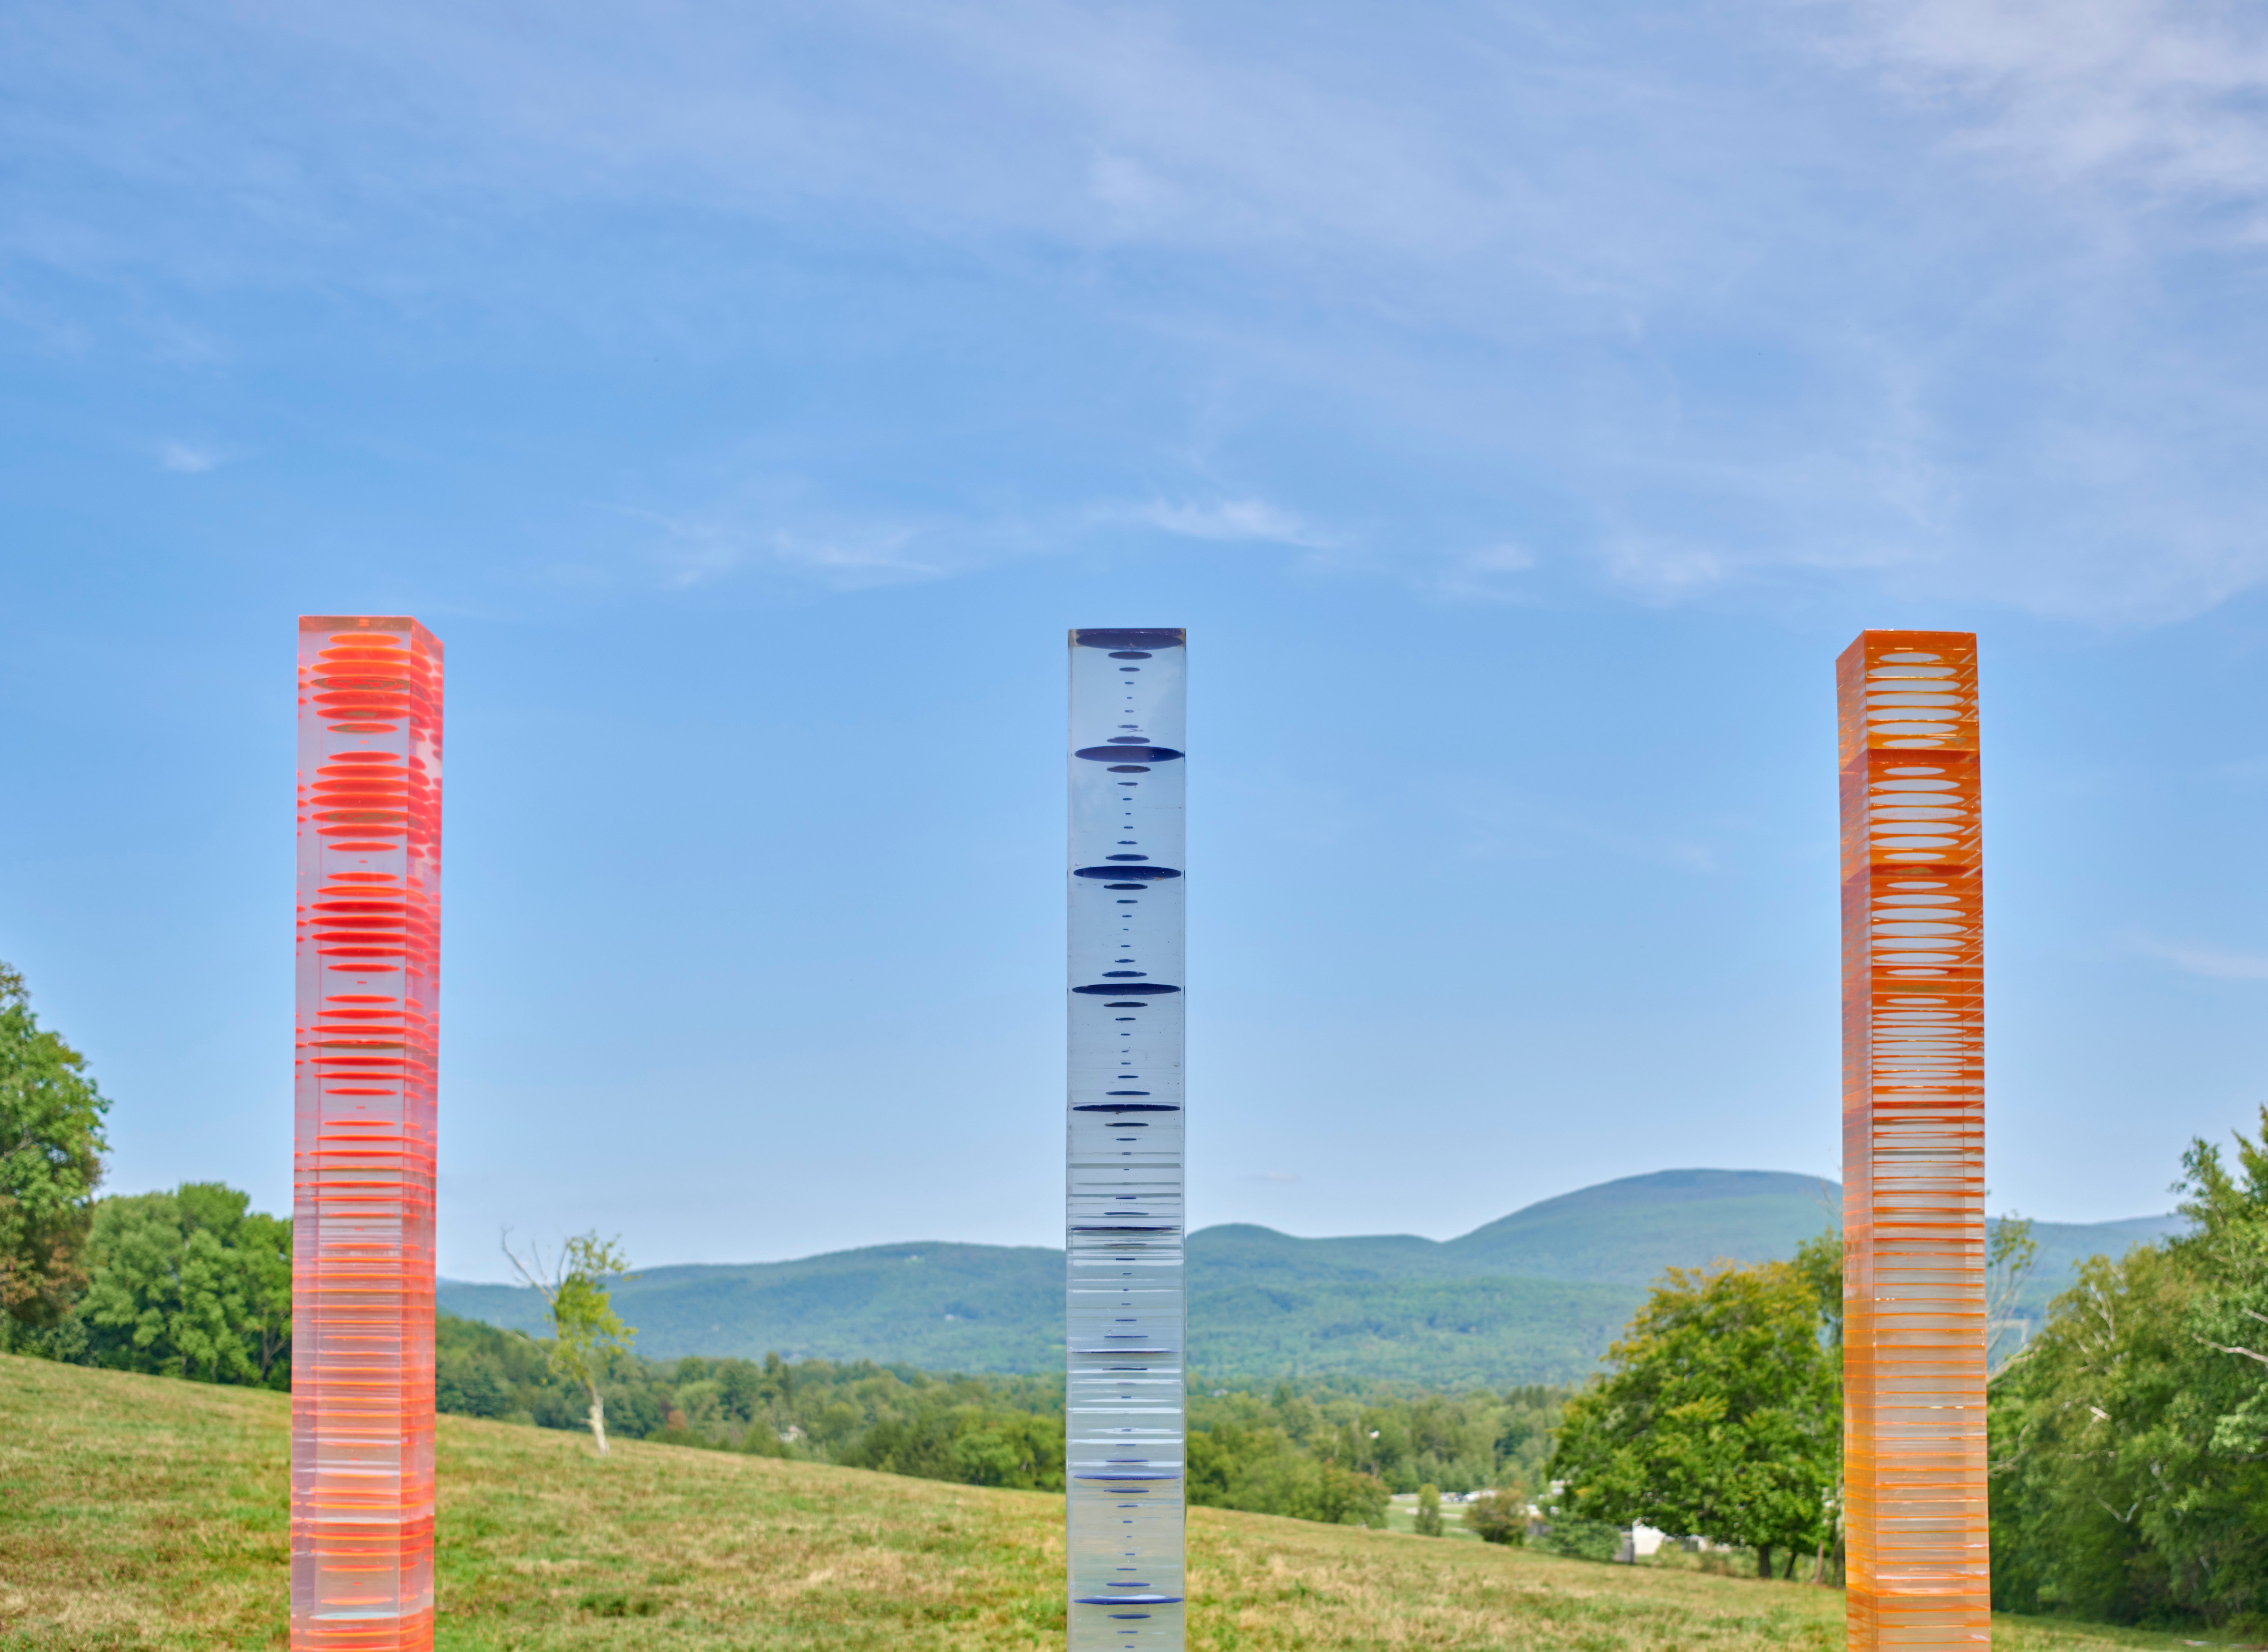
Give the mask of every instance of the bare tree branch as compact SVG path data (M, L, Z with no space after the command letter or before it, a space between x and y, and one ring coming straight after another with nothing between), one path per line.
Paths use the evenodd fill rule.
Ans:
M2198 1336L2196 1340L2214 1351L2243 1356L2268 1367L2268 1354L2239 1346L2221 1345Z

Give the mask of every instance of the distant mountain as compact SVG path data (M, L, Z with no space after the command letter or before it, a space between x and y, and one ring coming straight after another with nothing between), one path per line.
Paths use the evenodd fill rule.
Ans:
M1306 1239L1243 1223L1207 1228L1190 1236L1191 1361L1202 1379L1254 1382L1292 1374L1403 1378L1435 1386L1572 1381L1588 1373L1664 1267L1787 1257L1802 1240L1840 1221L1840 1186L1822 1178L1776 1172L1699 1169L1624 1178L1543 1201L1447 1243L1407 1235ZM645 1353L878 1359L940 1369L1029 1372L1061 1362L1063 1255L1053 1249L924 1243L873 1247L780 1263L644 1269L617 1286L614 1299ZM2154 1238L2180 1226L2169 1215L2093 1225L2037 1225L2042 1261L2021 1308L2032 1316L2068 1283L2077 1259ZM443 1310L533 1332L542 1327L540 1300L523 1287L443 1281L438 1302Z
M1841 1188L1833 1180L1778 1172L1695 1169L1666 1171L1600 1184L1539 1202L1444 1244L1468 1273L1502 1273L1560 1280L1647 1284L1668 1265L1701 1266L1724 1257L1749 1261L1791 1257L1799 1243L1841 1222Z
M756 1357L775 1350L786 1356L900 1361L934 1369L1017 1372L1049 1368L1061 1360L1064 1255L1051 1249L925 1243L864 1248L777 1264L676 1265L639 1270L614 1287L617 1313L637 1330L637 1352L659 1359L692 1353ZM442 1282L438 1304L445 1311L534 1333L545 1326L541 1299L525 1287Z
M1792 1255L1798 1243L1840 1221L1840 1185L1822 1178L1777 1172L1696 1169L1665 1171L1604 1184L1539 1202L1456 1239L1440 1243L1410 1235L1307 1239L1242 1223L1203 1229L1191 1236L1192 1270L1312 1280L1521 1278L1572 1282L1646 1285L1669 1265L1703 1266L1722 1257L1749 1261Z
M1062 1363L1063 1253L1045 1249L919 1243L864 1249L780 1264L674 1266L639 1272L614 1288L616 1309L637 1331L637 1351L661 1359L688 1353L902 1361L932 1369L1015 1372L1056 1369ZM1204 1378L1265 1382L1287 1374L1404 1377L1438 1386L1568 1381L1583 1375L1644 1295L1636 1287L1504 1278L1412 1279L1306 1269L1210 1266L1197 1255L1205 1234L1192 1236L1191 1360ZM523 1287L443 1281L438 1302L442 1310L541 1335L545 1327L540 1298ZM1214 1228L1210 1235L1261 1234L1281 1240L1265 1229Z
M2095 1255L2120 1256L2130 1248L2183 1231L2189 1227L2184 1218L2169 1213L2091 1224L2062 1224L2035 1222L2032 1234L2038 1249L2036 1265L2015 1305L2019 1316L2038 1321L2053 1298L2073 1285L2073 1271L2081 1261Z

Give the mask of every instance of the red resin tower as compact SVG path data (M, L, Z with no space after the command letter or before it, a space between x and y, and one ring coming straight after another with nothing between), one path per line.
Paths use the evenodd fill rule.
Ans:
M1838 660L1843 889L1847 1643L1850 1649L1983 1648L1990 1639L1986 1493L1982 927L1976 638L1965 632L1865 631Z
M299 622L291 1644L295 1652L429 1652L433 1643L433 1331L442 646L422 625L404 616L304 617Z

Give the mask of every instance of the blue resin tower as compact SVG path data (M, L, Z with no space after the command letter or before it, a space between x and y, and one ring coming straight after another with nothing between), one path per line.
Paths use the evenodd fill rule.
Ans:
M1070 1652L1181 1652L1183 1646L1185 1342L1183 1153L1185 638L1182 630L1083 630L1071 632L1067 1212L1067 1538Z

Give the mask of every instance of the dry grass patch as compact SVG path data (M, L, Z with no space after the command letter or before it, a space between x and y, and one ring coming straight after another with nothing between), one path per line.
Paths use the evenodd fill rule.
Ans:
M629 1442L600 1461L581 1437L445 1417L440 1423L440 1646L451 1652L556 1652L634 1646L644 1652L980 1651L1062 1646L1060 1500ZM0 1648L9 1652L285 1646L288 1409L283 1397L0 1358ZM1191 1518L1191 1652L1762 1652L1841 1646L1840 1596L1807 1586L1583 1563L1512 1551L1200 1509ZM1995 1637L2001 1652L2094 1652L2197 1642L2004 1619Z

